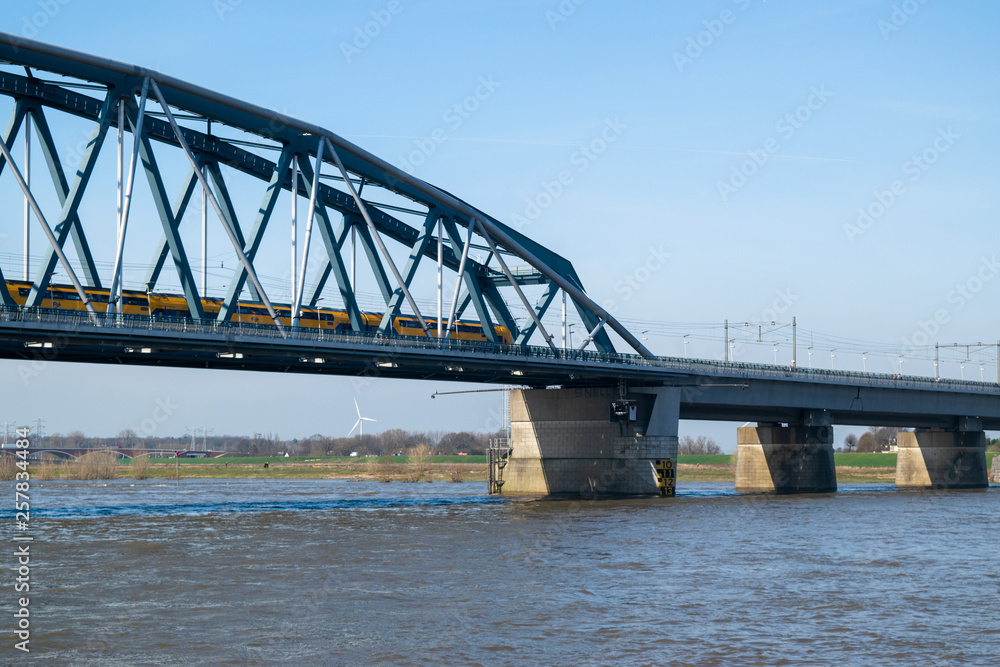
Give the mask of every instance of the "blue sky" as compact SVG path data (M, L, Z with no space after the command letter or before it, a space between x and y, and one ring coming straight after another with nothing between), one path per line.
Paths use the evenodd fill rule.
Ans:
M906 342L995 342L1000 336L993 313L1000 287L993 268L998 168L998 6L994 3L860 0L835 3L746 0L706 2L517 1L500 3L420 2L296 2L178 0L169 6L73 0L10 1L6 6L2 30L147 67L317 123L512 224L528 220L522 231L575 262L589 294L607 305L658 354L681 356L687 332L690 356L720 358L724 349L722 323L798 319L800 365L811 345L816 366L896 372L902 354L905 373L932 374L927 349L906 348ZM4 390L5 420L47 419L49 431L113 434L154 411L157 397L179 406L159 429L172 435L205 423L220 433L276 432L285 437L346 433L354 421L353 395L379 427L447 430L489 428L500 401L492 393L430 401L431 392L462 386L382 381L358 389L348 379L50 365L23 385L15 363L2 362L13 381ZM790 356L787 328L754 343L748 330L735 329L739 359L786 362ZM685 433L709 433L728 448L733 425L686 424ZM979 379L980 360L961 366L952 354L941 374ZM996 350L981 353L984 378L996 380ZM19 251L19 215L8 234L2 253ZM447 138L430 152L413 153L437 129ZM581 150L604 133L603 151L589 156ZM260 198L249 187L238 205L254 209ZM569 177L556 198L544 196L561 174ZM40 409L39 401L56 402L59 410ZM209 256L225 263L224 249Z

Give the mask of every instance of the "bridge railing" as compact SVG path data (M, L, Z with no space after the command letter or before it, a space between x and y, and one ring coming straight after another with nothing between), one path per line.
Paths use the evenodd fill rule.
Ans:
M648 359L636 354L605 353L587 350L553 350L546 346L499 344L484 342L305 328L294 329L287 328L289 344L302 342L337 343L374 347L374 355L391 358L393 349L445 351L474 356L499 356L554 363L597 364L675 371L688 375L725 376L750 379L777 378L916 388L939 388L1000 394L1000 383L959 380L919 376L816 369L745 362L725 362L712 360L663 357ZM118 315L101 316L103 326L96 326L87 312L3 305L0 309L0 322L36 323L63 327L71 332L91 332L110 329L151 331L214 336L282 340L282 334L276 327L264 324L154 316Z

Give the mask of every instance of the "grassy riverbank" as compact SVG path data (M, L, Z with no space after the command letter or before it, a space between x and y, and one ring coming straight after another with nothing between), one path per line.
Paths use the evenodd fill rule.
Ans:
M880 453L837 453L834 455L838 483L881 483L895 481L896 454ZM735 459L730 455L683 455L678 457L677 481L735 482Z
M233 479L240 478L283 479L346 479L388 481L482 481L487 480L487 456L424 456L346 457L239 457L225 456L213 459L151 459L140 476L158 479L193 478ZM838 483L882 483L895 481L896 454L838 453L835 457ZM677 481L735 482L735 460L729 455L678 456ZM74 478L74 463L57 464L32 464L32 476L42 479ZM142 466L134 466L127 459L114 466L115 477L133 478ZM986 455L988 466L996 454L990 453Z
M487 456L445 456L327 457L223 457L211 459L151 459L142 474L146 477L156 479L195 478L225 479L248 478L289 479L347 479L389 481L485 481ZM74 477L73 463L32 465L32 472L35 477L53 479ZM132 461L120 461L116 467L116 477L127 478L135 476Z
M881 483L894 482L897 462L897 453L834 453L837 479L838 483ZM677 480L685 481L735 482L735 459L730 455L683 455L678 457ZM991 452L986 454L988 468L992 463L993 458L999 453Z

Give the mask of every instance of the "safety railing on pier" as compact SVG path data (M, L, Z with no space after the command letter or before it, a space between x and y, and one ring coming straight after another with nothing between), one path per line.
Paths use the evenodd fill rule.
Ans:
M659 357L648 359L636 354L612 354L586 350L562 349L553 350L547 346L517 345L360 332L286 327L286 341L290 343L309 342L367 346L382 349L397 349L453 352L457 358L463 355L478 357L508 357L524 360L593 365L618 366L637 369L659 369L693 375L722 376L756 379L774 378L912 388L932 388L1000 394L1000 384L910 375L898 375L817 369L754 363ZM88 312L4 306L0 308L0 323L11 322L44 324L80 332L102 329L141 330L211 336L282 340L282 332L272 325L153 316L119 315L98 315L100 324L96 324Z

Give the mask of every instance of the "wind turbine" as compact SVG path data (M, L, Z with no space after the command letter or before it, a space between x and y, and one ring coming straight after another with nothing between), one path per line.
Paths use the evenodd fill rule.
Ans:
M359 436L363 437L363 422L366 421L376 422L376 419L368 418L361 416L359 407L355 398L354 400L358 417L358 419L348 434L348 437L352 435L355 429L359 429Z

